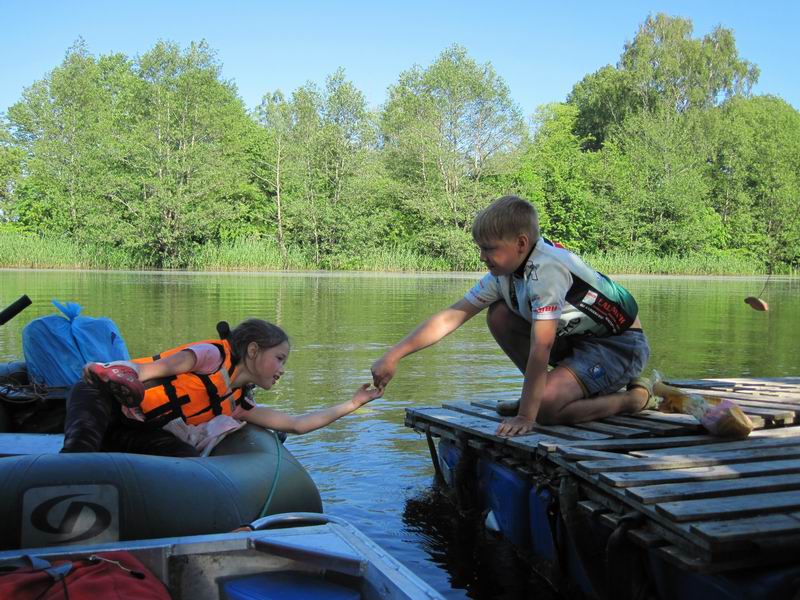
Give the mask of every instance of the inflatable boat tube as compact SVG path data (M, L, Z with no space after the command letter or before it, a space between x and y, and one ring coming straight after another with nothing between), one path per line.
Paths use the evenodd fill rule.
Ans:
M208 458L180 458L119 453L32 454L0 458L0 548L11 549L73 544L89 544L129 540L227 532L266 515L288 512L323 512L320 495L310 476L270 430L248 425L223 439Z

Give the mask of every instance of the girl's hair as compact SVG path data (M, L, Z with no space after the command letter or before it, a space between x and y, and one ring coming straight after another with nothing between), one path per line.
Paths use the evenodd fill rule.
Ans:
M252 318L242 322L233 329L228 336L235 362L243 359L247 354L247 349L251 342L255 342L261 351L289 341L286 333L278 326L260 319Z

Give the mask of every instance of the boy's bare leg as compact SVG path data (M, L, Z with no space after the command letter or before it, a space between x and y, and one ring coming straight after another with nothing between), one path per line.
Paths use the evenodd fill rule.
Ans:
M521 317L512 312L503 301L498 301L490 306L487 313L487 326L500 347L524 375L530 351L530 342L531 324Z
M573 372L563 367L557 367L548 373L545 391L537 419L540 424L572 424L595 420L621 413L635 413L644 406L648 398L648 392L644 388L636 387L629 390L608 395L585 398L583 389Z
M585 391L571 370L561 367L557 367L548 373L545 391L537 418L539 424L565 424L578 423L600 419L617 414L636 412L646 403L648 396L646 389L639 388L600 397L585 398ZM490 305L487 316L487 326L500 347L518 368L521 373L525 372L530 349L530 337L531 325L526 320L512 312L503 301Z

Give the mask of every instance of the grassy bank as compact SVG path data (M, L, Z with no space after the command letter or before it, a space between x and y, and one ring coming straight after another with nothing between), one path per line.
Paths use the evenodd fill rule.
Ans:
M324 264L316 264L311 256L297 248L289 249L285 256L272 240L241 240L233 242L202 246L187 262L186 269L200 271L252 271L329 269L397 272L430 271L446 272L454 269L444 258L426 256L409 247L390 247L367 251L362 255L337 255L327 258ZM67 239L45 238L13 232L0 232L0 268L73 269L150 269L154 266L127 254L120 249L80 244ZM761 275L766 273L765 265L751 258L727 254L715 255L659 256L619 252L585 255L584 259L599 271L612 274L730 275ZM471 268L482 270L476 254ZM788 268L777 272L797 275Z

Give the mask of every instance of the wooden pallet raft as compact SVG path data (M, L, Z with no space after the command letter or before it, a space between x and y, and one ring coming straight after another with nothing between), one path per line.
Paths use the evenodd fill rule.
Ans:
M433 436L442 436L458 445L475 447L492 457L511 457L519 464L554 470L560 466L579 483L585 499L582 508L598 515L612 527L623 514L634 511L643 517L643 524L629 531L629 536L643 546L655 548L665 559L695 571L710 572L771 564L794 559L800 546L800 424L800 378L776 379L726 379L671 381L674 386L734 400L753 421L755 428L748 440L729 441L708 435L693 417L647 411L571 426L538 426L528 435L505 439L493 434L501 418L494 412L494 402L453 402L438 408L407 409L406 425L426 434L436 463Z
M557 445L551 460L581 480L583 490L591 499L583 509L608 514L610 526L623 513L632 509L644 517L646 523L630 536L644 546L657 546L662 557L685 568L703 572L713 572L793 561L800 546L800 426L794 425L800 412L800 385L794 380L726 380L677 382L680 387L697 389L734 400L753 418L752 408L760 412L769 428L759 427L747 440L729 441L699 436L675 437L668 440L610 440L585 444ZM625 452L613 458L597 459L593 452ZM780 411L789 411L793 417L783 416Z

